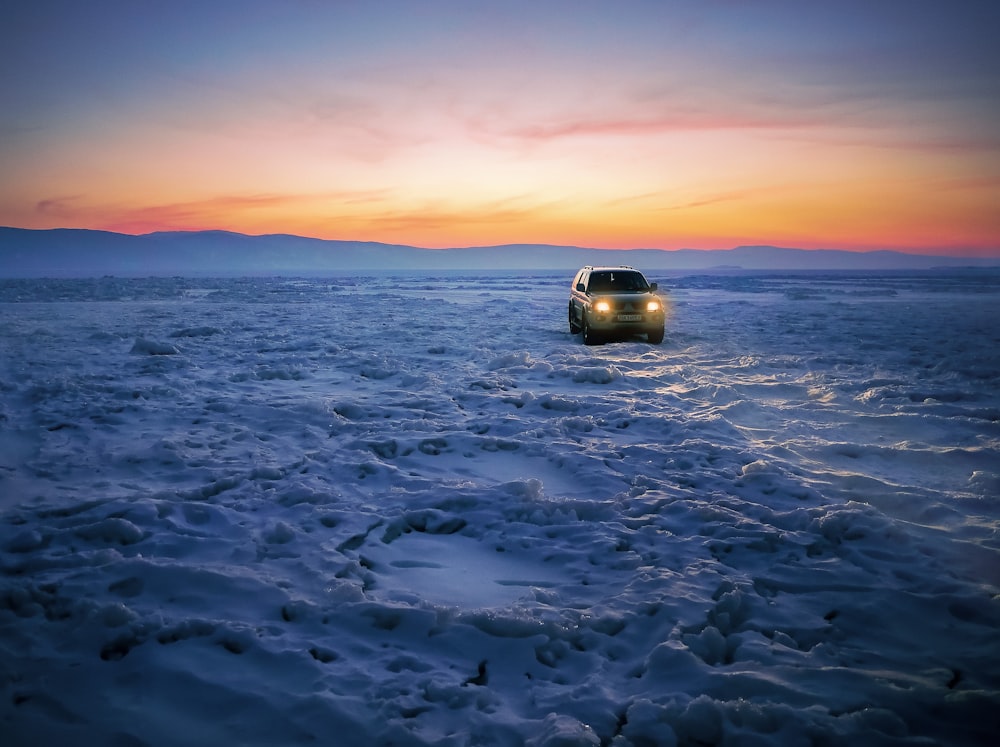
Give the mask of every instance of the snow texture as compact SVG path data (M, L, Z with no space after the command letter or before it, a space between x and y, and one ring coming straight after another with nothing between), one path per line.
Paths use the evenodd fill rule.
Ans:
M655 276L670 306L666 338L658 347L639 338L591 348L567 331L569 270L566 274L349 276L321 280L184 278L0 281L0 733L3 745L634 745L986 745L1000 730L1000 275L959 274Z

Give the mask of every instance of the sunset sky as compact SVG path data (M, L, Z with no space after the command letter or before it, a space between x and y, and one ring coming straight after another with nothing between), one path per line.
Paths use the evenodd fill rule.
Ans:
M5 6L0 27L0 225L28 228L78 227L133 232L216 229L444 247L547 242L606 248L725 248L751 244L1000 257L1000 1L788 0L401 2L313 0L30 1Z

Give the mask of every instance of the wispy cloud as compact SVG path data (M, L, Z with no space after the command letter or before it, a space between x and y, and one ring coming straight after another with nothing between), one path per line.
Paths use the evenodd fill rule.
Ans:
M63 219L71 219L79 210L78 206L83 197L82 195L70 195L49 198L38 201L35 206L35 211L41 215Z
M778 118L726 117L708 113L691 113L642 118L578 118L525 126L509 130L507 134L515 138L533 141L544 141L577 137L623 137L644 136L683 131L770 129L802 128L819 126L819 122L804 120L794 120Z
M684 203L669 205L659 209L665 211L691 210L718 204L722 203L740 201L745 199L755 193L760 192L760 190L737 190L708 195L701 198Z
M488 202L479 205L455 206L442 203L431 203L414 209L389 211L368 215L363 218L372 226L393 231L421 231L429 229L505 225L535 220L549 212L555 206L552 202L543 204L537 203L525 204L522 196Z
M94 213L103 213L102 228L128 233L139 233L164 229L189 230L238 226L256 222L247 218L256 214L293 214L304 209L315 211L318 205L326 205L336 210L343 205L354 205L379 202L385 199L387 192L381 190L332 192L320 194L283 194L221 195L198 200L124 208L95 209Z
M149 230L161 230L165 227L175 229L183 228L198 229L217 226L212 223L224 216L230 220L232 215L250 210L272 209L288 205L294 198L287 195L238 195L234 196L220 196L199 200L136 207L116 211L108 217L105 227L110 230L134 233Z

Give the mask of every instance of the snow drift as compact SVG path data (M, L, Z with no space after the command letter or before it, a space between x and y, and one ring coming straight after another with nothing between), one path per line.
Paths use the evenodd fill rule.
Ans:
M1000 386L1000 285L996 276L656 276L670 303L667 338L660 347L633 340L589 349L569 334L565 319L570 274L551 275L344 276L326 279L7 281L0 284L0 727L4 744L178 745L257 744L406 745L983 744L1000 732Z

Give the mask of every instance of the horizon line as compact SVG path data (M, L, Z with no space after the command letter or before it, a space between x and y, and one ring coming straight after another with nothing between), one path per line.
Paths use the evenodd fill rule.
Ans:
M1000 245L988 254L927 253L931 251L942 252L946 250L929 248L927 252L892 248L858 249L828 246L818 247L794 247L763 243L739 244L727 247L722 246L707 248L685 247L629 246L607 247L525 241L499 244L483 244L434 247L364 239L327 238L284 232L250 233L222 228L188 229L164 229L142 233L134 233L118 230L65 226L45 228L34 228L15 226L0 226L0 230L11 230L37 232L72 231L108 234L138 238L167 234L226 234L251 238L286 237L322 242L339 243L372 244L411 248L430 252L481 249L494 249L506 247L547 247L559 249L570 249L617 252L648 251L669 253L686 252L727 252L747 248L762 248L811 253L818 252L840 252L860 255L883 254L897 254L915 257L938 257L954 260L958 259L993 260L1000 262Z

